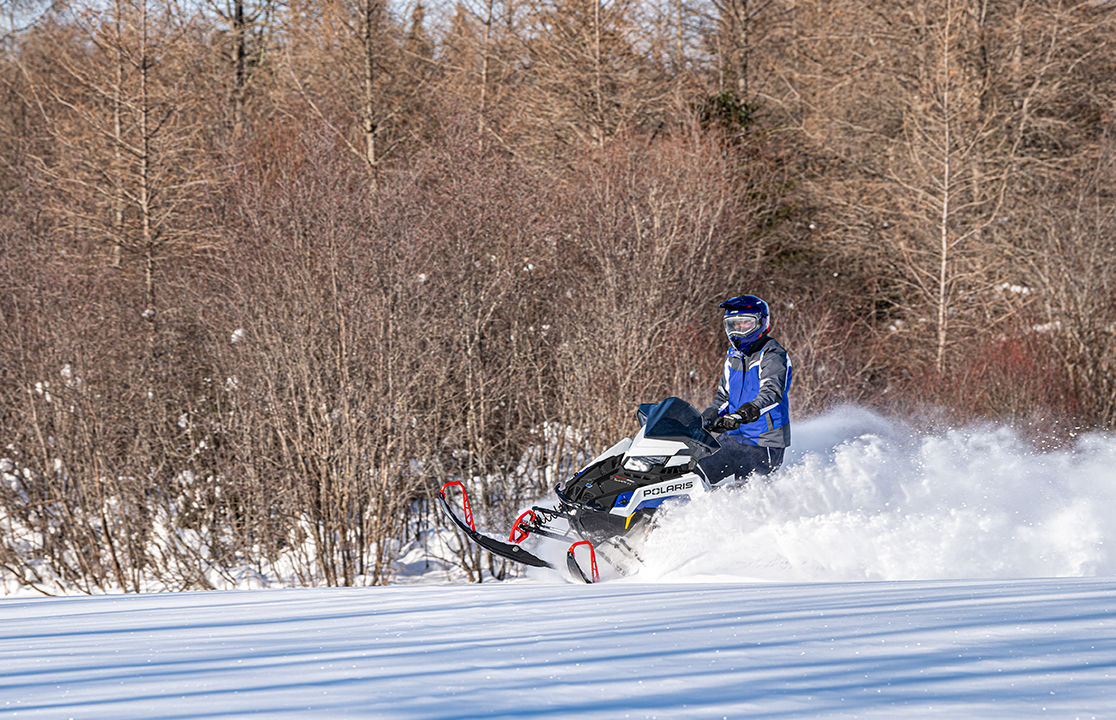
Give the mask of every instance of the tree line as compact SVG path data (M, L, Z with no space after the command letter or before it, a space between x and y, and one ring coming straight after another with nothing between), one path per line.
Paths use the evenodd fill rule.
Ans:
M798 418L849 401L951 423L990 417L1014 424L1039 443L1060 443L1116 420L1116 53L1113 3L986 0L829 0L470 0L441 5L360 0L205 0L4 0L0 17L0 575L43 592L231 587L261 576L331 586L391 581L401 548L429 536L432 494L443 481L462 477L474 487L477 514L496 526L630 428L636 404L673 395L708 403L724 347L716 303L744 291L764 296L795 365L794 412ZM443 559L478 581L510 570L463 544Z

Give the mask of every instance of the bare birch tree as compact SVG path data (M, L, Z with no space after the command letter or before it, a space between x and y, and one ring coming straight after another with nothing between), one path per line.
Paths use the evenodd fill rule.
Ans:
M524 94L526 135L537 145L549 146L556 142L571 148L593 146L600 147L622 129L653 120L669 102L670 86L650 63L636 51L632 16L635 6L628 0L540 0L530 5L526 35L530 80Z
M207 6L226 30L226 58L228 70L226 82L230 112L230 124L234 137L241 137L244 131L246 108L254 78L269 53L280 12L278 0L262 0L258 2L247 2L243 0L207 0Z
M175 6L144 0L116 0L105 8L99 3L75 6L67 17L90 45L76 47L61 37L50 66L28 69L40 114L53 141L51 153L36 159L58 198L57 210L75 230L103 245L113 265L134 267L143 279L141 308L148 323L154 328L157 318L160 263L166 258L198 250L203 240L196 223L183 220L211 179L205 171L212 166L200 141L200 126L195 96L190 90L188 47L191 20L179 14Z

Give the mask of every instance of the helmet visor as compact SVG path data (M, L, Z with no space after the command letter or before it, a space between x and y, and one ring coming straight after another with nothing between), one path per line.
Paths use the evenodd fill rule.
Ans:
M742 314L740 315L735 315L724 318L724 325L726 333L729 337L745 337L753 333L759 328L760 318L758 314Z

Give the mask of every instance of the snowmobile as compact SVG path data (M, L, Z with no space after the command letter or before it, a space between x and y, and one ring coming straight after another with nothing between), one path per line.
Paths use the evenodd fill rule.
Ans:
M646 531L651 517L664 502L688 500L691 496L710 492L711 486L697 466L697 461L721 449L717 439L703 428L701 415L688 403L674 396L661 402L640 405L637 414L641 427L634 438L624 438L593 460L569 479L555 486L556 504L552 506L535 506L523 512L513 523L507 543L476 530L465 485L459 480L447 482L439 489L439 499L445 513L473 542L496 555L529 566L555 568L553 564L526 549L522 544L528 537L570 544L566 553L566 566L573 579L588 583L599 581L597 549L607 558L617 556L638 561L638 551L630 541ZM451 509L447 493L452 486L461 487L463 519ZM577 559L578 550L584 548L580 554L589 556L589 573L584 572ZM622 571L622 562L611 563Z

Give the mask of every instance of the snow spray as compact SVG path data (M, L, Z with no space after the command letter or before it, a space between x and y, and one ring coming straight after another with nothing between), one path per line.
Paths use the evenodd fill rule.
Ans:
M1034 451L1017 433L1003 426L984 426L927 434L860 408L841 408L794 425L794 440L782 467L769 482L758 481L718 491L662 512L641 553L646 562L636 579L643 581L723 578L790 582L1116 575L1116 437L1101 432L1082 436L1073 447L1045 452Z

